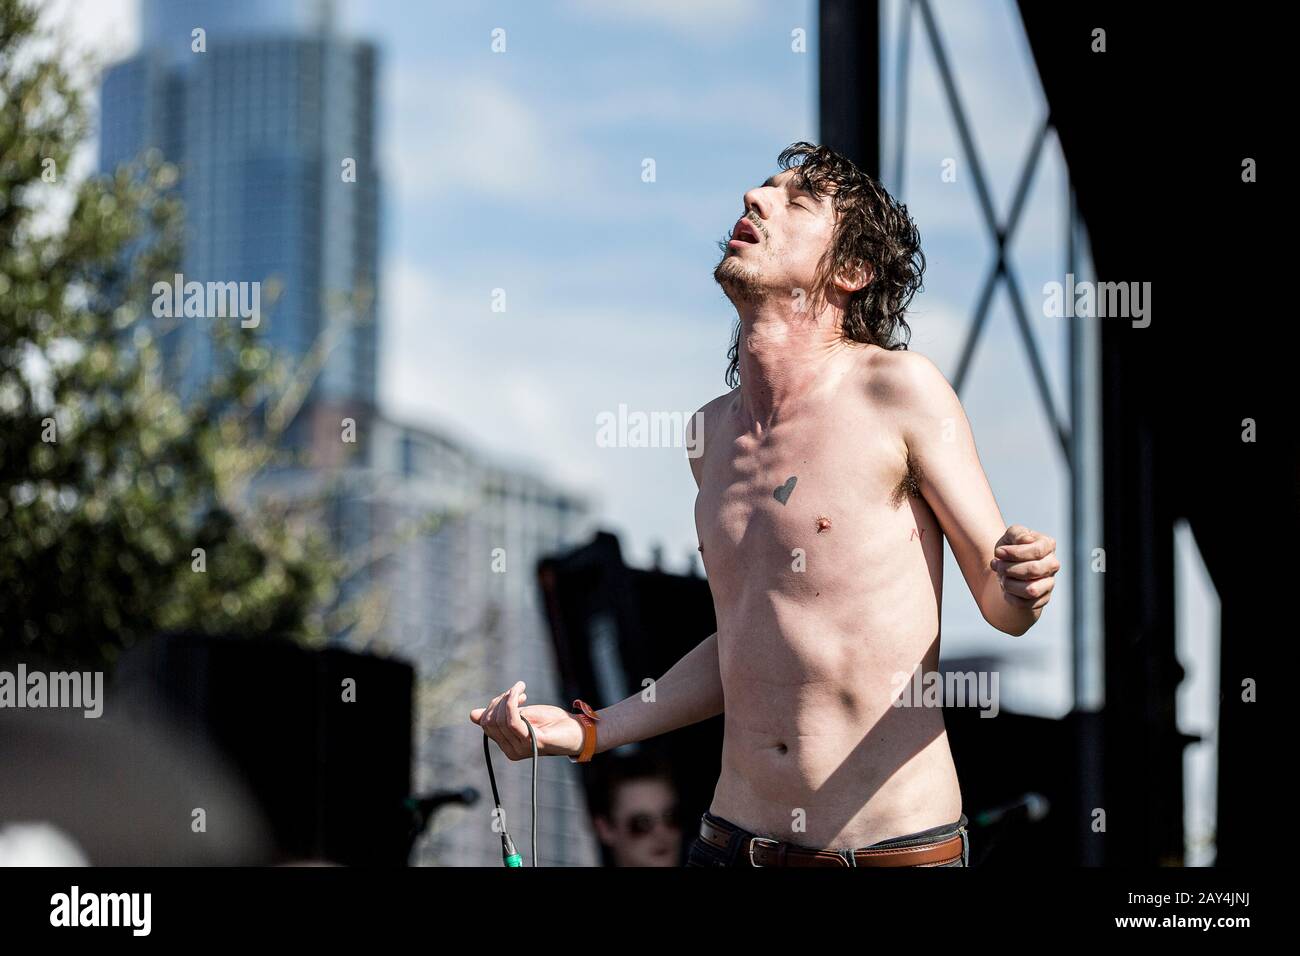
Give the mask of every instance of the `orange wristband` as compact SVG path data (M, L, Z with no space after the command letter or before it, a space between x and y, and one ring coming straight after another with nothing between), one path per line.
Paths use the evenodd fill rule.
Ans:
M569 761L576 763L590 762L595 753L596 743L596 731L595 722L600 719L590 706L580 699L574 699L573 706L579 710L573 715L579 720L583 727L583 743L580 753L577 757L570 756Z

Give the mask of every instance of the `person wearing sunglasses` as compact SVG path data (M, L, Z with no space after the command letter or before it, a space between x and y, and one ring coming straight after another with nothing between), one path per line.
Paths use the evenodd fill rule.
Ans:
M604 782L593 799L593 824L611 865L622 867L671 867L681 865L682 837L676 788L666 767L652 759L638 755L613 761Z

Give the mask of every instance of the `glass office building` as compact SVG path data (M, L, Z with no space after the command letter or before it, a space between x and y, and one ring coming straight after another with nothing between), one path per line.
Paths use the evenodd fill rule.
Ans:
M142 44L138 54L108 70L103 83L100 170L107 173L153 146L182 169L180 188L186 208L185 281L261 283L259 330L267 343L295 363L314 361L313 348L324 355L310 398L361 410L374 407L376 394L378 231L380 180L374 153L376 51L372 44L332 33L329 4L318 2L271 4L148 1L142 6ZM212 373L205 319L182 322L165 339L166 358L183 395L202 387Z

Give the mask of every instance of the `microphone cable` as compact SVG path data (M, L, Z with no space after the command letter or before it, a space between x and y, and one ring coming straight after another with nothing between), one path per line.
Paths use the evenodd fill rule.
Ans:
M506 827L506 816L501 804L493 768L489 746L489 738L485 731L483 738L485 758L495 805L500 814L502 825L501 835L503 863L506 867L522 867L524 864L522 856L517 852ZM528 727L532 748L532 761L531 849L535 868L538 864L537 841L537 800L538 746L535 730L529 721L520 715Z

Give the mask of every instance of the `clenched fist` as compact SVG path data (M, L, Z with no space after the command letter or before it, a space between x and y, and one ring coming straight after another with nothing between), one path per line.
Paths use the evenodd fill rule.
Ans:
M999 577L1005 600L1016 607L1033 610L1040 609L1048 603L1055 581L1055 575L1061 566L1055 555L1056 542L1050 536L1013 524L996 543L990 566Z
M527 725L531 724L536 734L539 756L579 756L583 743L582 723L568 712L556 706L544 705L520 706L526 701L525 682L519 681L506 692L494 698L486 708L475 708L470 713L470 720L479 725L488 736L497 743L504 754L512 761L532 757L531 737Z

